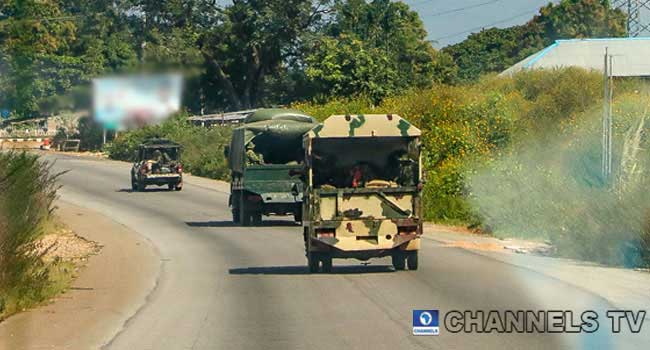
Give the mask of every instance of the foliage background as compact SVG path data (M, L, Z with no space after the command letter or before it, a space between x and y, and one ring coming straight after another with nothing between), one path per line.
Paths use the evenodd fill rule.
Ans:
M228 181L230 174L224 154L224 147L229 143L232 130L228 127L222 127L206 128L192 125L186 120L187 114L182 114L165 121L162 125L150 126L122 134L105 148L110 158L120 160L133 161L138 147L144 140L154 137L167 138L182 145L182 163L185 171L195 175Z

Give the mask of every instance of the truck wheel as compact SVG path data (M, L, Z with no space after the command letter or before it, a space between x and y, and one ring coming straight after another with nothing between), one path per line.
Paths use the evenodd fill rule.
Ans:
M232 217L233 223L238 224L239 224L241 219L240 204L240 196L233 193L230 197L229 200L229 204L231 207Z
M241 203L240 206L240 218L242 226L250 226L251 224L251 215L249 211L247 211L243 203Z
M137 184L137 189L140 193L141 192L145 191L146 186L143 181L138 181Z
M401 252L394 252L392 256L392 263L395 269L396 270L400 271L401 270L405 270L405 265L406 260L404 254Z
M240 215L240 211L239 207L233 205L232 210L231 208L233 224L234 223L236 224L240 223L241 218Z
M131 188L133 192L138 190L137 184L135 179L132 175L131 178Z
M414 271L418 269L418 252L417 250L415 251L409 251L407 257L407 261L408 269Z
M308 252L308 262L309 272L312 273L317 273L319 269L319 262L320 262L319 258L318 253L314 252Z
M260 213L253 213L252 215L251 213L252 221L253 225L257 226L262 224L262 214Z
M332 269L332 258L330 254L325 253L321 255L322 267L322 272L325 273L331 273Z
M301 224L302 222L302 211L300 207L295 213L294 211L294 221Z

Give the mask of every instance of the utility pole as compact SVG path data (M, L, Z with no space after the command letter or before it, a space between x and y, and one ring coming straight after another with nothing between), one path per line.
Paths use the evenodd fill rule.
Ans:
M638 37L650 34L650 0L612 0L611 3L612 8L619 9L628 15L627 23L627 31L629 37Z
M604 100L603 107L602 130L602 176L606 183L609 183L612 171L612 160L613 132L612 128L613 96L613 57L610 55L606 47L604 59Z

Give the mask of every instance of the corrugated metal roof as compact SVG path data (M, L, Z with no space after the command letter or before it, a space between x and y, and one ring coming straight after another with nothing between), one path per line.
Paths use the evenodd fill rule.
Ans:
M578 67L602 71L604 67L605 48L613 57L613 75L622 77L641 76L650 76L650 38L608 38L606 39L582 39L558 40L552 45L537 53L530 56L501 73L501 75L511 75L517 72L528 69L549 69L565 67Z

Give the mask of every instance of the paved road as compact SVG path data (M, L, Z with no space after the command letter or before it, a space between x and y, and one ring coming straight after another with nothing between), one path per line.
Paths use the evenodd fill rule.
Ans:
M271 221L262 227L244 228L231 226L226 193L186 183L183 192L151 191L133 194L129 188L129 164L50 154L47 159L56 159L55 170L71 170L61 178L63 200L99 211L143 235L157 247L163 261L157 285L144 305L105 348L112 349L451 349L475 349L646 348L649 326L639 335L611 335L603 310L611 308L604 300L582 290L543 275L461 249L445 247L431 239L423 240L419 271L393 272L388 259L375 260L367 267L354 260L335 260L333 274L311 276L306 269L300 228L287 221ZM440 309L442 313L452 310L574 310L578 313L591 309L599 311L602 331L594 335L450 334L443 329L439 337L411 337L411 312L416 308Z

